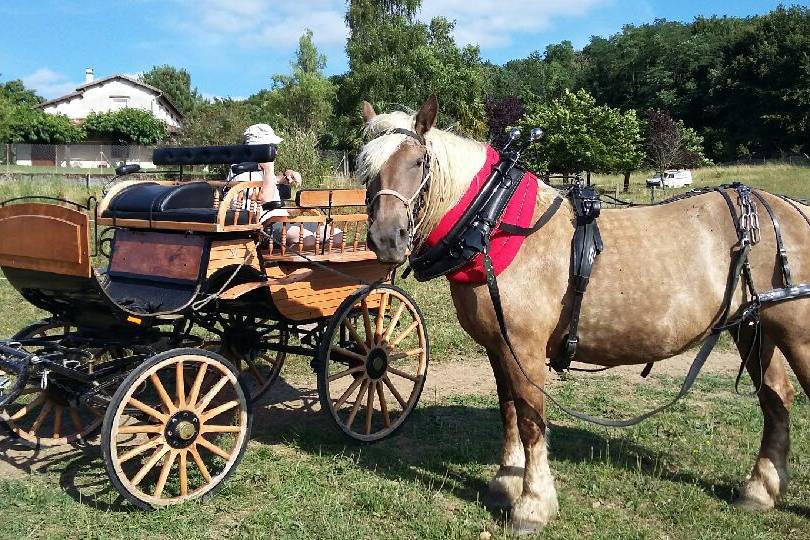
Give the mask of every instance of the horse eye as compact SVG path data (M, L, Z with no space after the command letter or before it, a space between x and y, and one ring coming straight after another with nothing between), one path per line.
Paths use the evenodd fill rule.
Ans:
M422 166L424 163L424 159L422 158L420 158L416 161L415 165L418 166Z

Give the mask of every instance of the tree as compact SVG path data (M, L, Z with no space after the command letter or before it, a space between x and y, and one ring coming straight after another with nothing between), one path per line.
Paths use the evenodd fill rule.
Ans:
M646 120L647 130L645 144L647 161L656 171L663 171L673 168L692 168L703 164L705 160L701 146L702 140L695 131L684 127L682 122L675 121L667 112L652 109L647 112Z
M273 91L263 91L249 99L259 114L264 114L278 120L274 125L292 130L317 131L323 128L330 120L336 95L336 89L330 80L323 75L322 71L326 64L326 57L319 53L313 42L313 33L308 29L300 39L295 61L291 63L292 75L273 75Z
M582 89L576 93L566 90L561 97L546 104L535 105L521 120L521 127L525 132L534 127L543 127L547 133L539 143L529 148L523 155L526 162L532 170L545 170L562 173L567 176L572 173L581 171L594 172L627 172L637 167L639 160L640 127L634 111L625 112L606 106L597 105L594 97Z
M502 148L507 140L507 129L516 125L525 113L526 109L521 99L516 96L508 96L501 99L486 98L484 102L484 108L486 112L490 143L497 148Z
M11 108L6 130L6 139L2 142L41 144L67 144L79 142L85 139L86 134L83 126L74 124L67 116L49 114L37 109L21 105Z
M249 103L245 101L240 101L229 99L215 99L209 103L203 103L196 107L190 116L186 118L183 131L179 139L180 144L195 146L241 144L245 129L254 122L253 112Z
M0 84L0 100L5 100L12 105L19 106L34 107L45 100L36 94L34 90L26 88L24 84L21 80L12 80L4 83Z
M164 140L169 136L166 125L155 117L148 111L130 108L125 108L117 111L101 113L90 113L84 123L84 127L91 138L99 138L115 140L120 144L152 145Z
M342 82L338 108L339 113L353 119L359 129L359 109L362 100L368 100L381 110L396 108L418 108L427 96L434 94L440 96L442 116L439 121L444 124L453 123L468 133L481 136L486 132L483 107L483 97L486 79L478 48L471 46L459 48L452 37L453 23L441 17L435 18L427 25L417 21L416 16L421 5L421 0L350 0L347 21L350 31L346 49L351 69Z
M177 108L184 115L189 115L194 109L202 100L200 95L196 88L192 88L190 73L184 69L180 69L167 65L154 66L150 71L146 72L141 76L141 80L145 83L158 88Z

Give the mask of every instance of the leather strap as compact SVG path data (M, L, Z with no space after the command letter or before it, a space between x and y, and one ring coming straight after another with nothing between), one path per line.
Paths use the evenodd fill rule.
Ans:
M560 208L564 199L565 198L558 193L551 205L548 207L531 228L526 228L511 224L502 223L499 228L503 231L510 234L524 236L528 236L536 232L548 223Z
M774 212L772 207L765 197L758 191L752 190L753 194L765 208L773 224L777 246L777 252L779 257L781 268L784 287L793 287L791 273L788 258L781 231L781 226Z
M726 290L724 301L724 311L719 323L713 329L708 338L704 342L694 360L678 394L670 401L654 409L636 417L627 419L606 419L583 413L567 407L552 397L544 388L533 381L526 371L515 351L508 334L497 281L488 251L484 251L484 265L487 277L487 283L502 338L506 344L519 369L528 382L540 392L548 400L566 414L572 417L595 424L607 427L629 427L637 424L673 406L689 393L703 366L716 345L720 335L719 328L725 325L730 311L730 306L734 291L738 285L743 266L748 256L750 245L744 244L738 252Z

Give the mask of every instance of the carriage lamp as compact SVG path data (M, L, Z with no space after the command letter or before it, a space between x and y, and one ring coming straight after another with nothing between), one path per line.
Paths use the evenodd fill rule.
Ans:
M529 142L532 143L542 138L545 134L543 129L538 127L534 127L530 132L529 138Z
M517 128L512 128L509 132L507 142L503 147L501 151L504 152L509 149L512 144L521 136L521 131Z

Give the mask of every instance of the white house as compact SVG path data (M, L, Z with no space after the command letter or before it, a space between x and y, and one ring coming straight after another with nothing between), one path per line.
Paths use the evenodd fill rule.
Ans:
M64 96L43 102L40 106L45 112L52 114L62 114L77 122L84 120L92 112L107 112L129 107L149 111L157 118L167 124L170 130L178 130L182 127L183 116L171 101L159 89L126 75L116 75L95 79L93 69L89 67L85 73L85 84L77 87L75 91Z
M51 114L63 114L76 123L82 123L91 112L108 112L128 108L147 110L166 124L170 132L177 132L182 128L183 115L161 90L127 75L116 75L95 79L93 68L85 70L85 83L69 94L42 103L38 106L45 112ZM124 162L141 164L147 167L151 165L151 149L131 146L119 146L114 141L94 140L82 144L62 145L35 145L21 144L15 145L16 164L85 168L112 167Z

